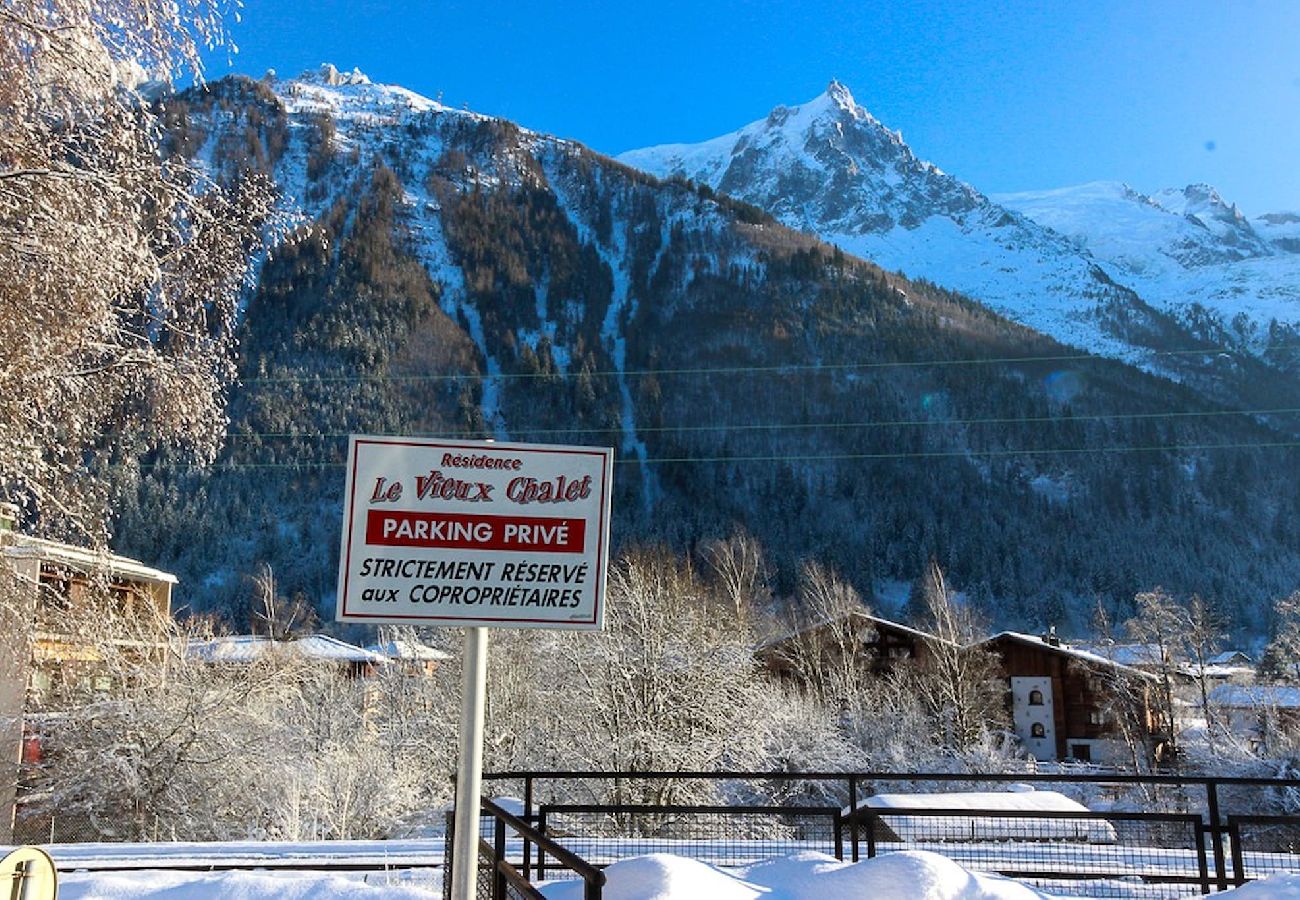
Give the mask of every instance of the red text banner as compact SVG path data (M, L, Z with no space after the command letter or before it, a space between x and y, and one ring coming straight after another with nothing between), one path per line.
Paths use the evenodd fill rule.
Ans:
M585 551L586 521L579 518L530 517L391 510L369 510L367 514L366 541L369 545L494 551L513 550L538 550L556 553L581 553Z

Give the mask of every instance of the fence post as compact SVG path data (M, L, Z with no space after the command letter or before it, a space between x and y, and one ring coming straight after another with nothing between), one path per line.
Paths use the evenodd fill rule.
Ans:
M444 900L450 900L454 861L454 855L453 851L455 830L453 813L449 809L445 816L446 830L444 853L443 880L443 894Z
M493 878L493 900L506 900L506 878L500 864L505 860L506 847L505 822L500 817L494 816L494 843L493 847L494 855L492 870Z
M849 798L849 818L851 853L852 862L858 862L860 853L859 846L859 839L857 819L857 777L851 774L848 778Z
M1226 867L1223 848L1223 839L1224 833L1220 814L1217 790L1218 784L1215 779L1206 779L1205 784L1207 796L1207 810L1214 860L1217 889L1221 891L1228 889Z
M861 819L865 820L866 829L868 858L875 858L876 854L876 842L875 835L876 813L870 808L864 808L864 814Z
M1228 825L1228 830L1234 873L1234 885L1240 886L1246 883L1246 873L1239 824L1230 818Z
M843 817L840 810L836 809L833 819L834 835L834 855L837 860L843 861L844 857L844 849L842 827L843 829Z
M545 850L540 843L537 849L537 881L545 881ZM547 835L546 820L546 810L544 806L539 808L537 830L543 835Z
M530 821L532 816L533 784L533 778L532 774L525 774L524 779L524 821ZM522 865L524 879L530 879L531 859L531 843L526 835L524 837L522 850L523 854Z
M1200 879L1201 893L1207 896L1211 891L1211 885L1208 870L1206 840L1206 833L1198 820L1193 827L1197 856L1198 874Z

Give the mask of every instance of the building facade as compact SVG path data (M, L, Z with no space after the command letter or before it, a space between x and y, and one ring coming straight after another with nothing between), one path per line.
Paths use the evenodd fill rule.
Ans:
M172 591L176 577L128 558L19 534L14 528L15 518L12 509L0 509L0 760L0 843L11 842L22 762L40 759L40 733L29 725L33 711L72 702L108 689L100 662L103 643L111 640L130 653L156 653L170 615ZM112 613L135 625L127 635L109 636L101 627L106 603ZM83 627L69 627L80 619Z
M1039 761L1071 760L1105 765L1133 763L1136 755L1148 760L1156 755L1165 739L1151 707L1150 695L1156 681L1152 675L1062 643L1053 635L1040 637L1006 631L976 645L996 653L1009 688L1009 702L1014 731L1029 754Z

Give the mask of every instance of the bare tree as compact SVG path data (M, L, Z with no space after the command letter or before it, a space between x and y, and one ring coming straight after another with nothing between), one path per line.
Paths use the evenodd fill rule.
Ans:
M1272 636L1259 663L1259 672L1263 677L1300 685L1300 589L1276 601L1273 611Z
M199 46L223 38L215 4L206 0L10 0L0 12L0 359L0 492L21 504L40 527L102 540L109 483L131 474L121 461L160 446L182 446L202 460L211 458L223 437L225 390L233 376L234 327L240 293L273 203L269 182L252 174L220 188L183 160L161 154L159 121L136 88L143 78L199 71Z
M289 600L278 593L273 569L268 563L262 563L257 574L251 577L255 598L253 617L254 629L262 631L274 641L287 641L301 631L314 627L318 620L316 611L301 594Z
M724 595L730 603L738 622L745 622L753 609L765 605L770 599L769 579L770 575L762 547L755 537L742 527L738 527L728 538L712 540L703 545L702 554L712 573L722 587Z
M1221 730L1215 713L1209 701L1209 678L1207 667L1215 649L1222 637L1223 622L1218 613L1197 594L1193 594L1186 607L1186 620L1187 628L1182 641L1192 665L1192 676L1198 690L1201 709L1204 717L1207 746L1211 756L1215 755L1216 744Z
M1173 677L1178 661L1185 658L1182 647L1191 626L1187 610L1180 606L1169 593L1158 586L1154 590L1135 594L1135 616L1125 623L1125 629L1133 639L1150 647L1154 652L1152 663L1160 680L1156 707L1161 729L1167 736L1170 748L1176 750L1178 727L1174 697Z
M568 755L578 767L635 770L743 768L759 763L763 748L747 738L759 695L769 689L759 676L749 634L711 614L705 589L688 566L659 550L638 550L626 554L610 566L606 631L602 633L561 635L556 647L573 703L568 713L573 736ZM692 789L690 785L671 787L659 784L655 791ZM669 795L657 792L652 799L666 801ZM638 788L625 782L626 791Z
M928 565L917 594L922 607L920 623L934 638L927 644L925 665L916 669L911 683L929 709L937 742L960 752L986 743L989 731L1002 725L1005 719L1005 689L998 660L994 653L975 644L981 633L973 611L949 590L944 573L933 558Z
M849 718L861 713L860 707L866 695L871 661L865 649L874 640L874 632L865 616L870 613L857 591L834 571L813 560L807 560L801 565L795 603L786 614L790 636L782 645L797 678L823 703L834 706Z

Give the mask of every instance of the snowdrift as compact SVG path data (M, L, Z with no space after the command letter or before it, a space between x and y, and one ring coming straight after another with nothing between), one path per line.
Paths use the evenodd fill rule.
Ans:
M723 871L703 863L665 854L656 854L613 863L606 871L605 900L781 900L831 900L835 898L870 897L874 900L1037 900L1047 896L1011 880L971 873L942 855L921 851L907 851L857 863L844 863L824 854L808 852L764 862L743 870ZM563 882L544 886L543 893L550 900L581 900L581 882Z

